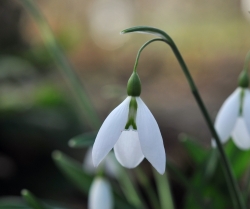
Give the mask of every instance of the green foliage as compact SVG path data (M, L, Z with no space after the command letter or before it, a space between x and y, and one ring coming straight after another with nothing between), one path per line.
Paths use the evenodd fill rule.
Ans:
M24 203L24 201L19 198L1 198L0 201L0 209L32 209Z
M189 180L193 188L197 188L201 192L202 200L203 204L208 208L230 208L233 204L231 199L228 199L229 194L228 189L225 185L226 180L223 174L223 172L216 148L210 149L206 149L200 145L194 140L188 136L184 136L181 141L182 141L183 145L191 158L194 164L192 173L188 180ZM243 177L249 167L250 163L250 151L244 151L237 148L231 139L225 146L225 151L232 165L233 172L236 178L240 181ZM183 208L190 209L188 208L197 209L201 207L197 200L192 191L187 191L185 201L185 207Z
M25 189L21 191L21 193L24 199L29 206L34 209L52 209L48 206L45 206L44 203L43 203L38 200L37 199L31 192Z
M82 165L77 162L71 158L59 151L54 151L52 155L52 157L55 163L62 172L85 194L89 194L88 193L93 177L85 173L82 168Z
M75 148L80 148L92 146L94 143L94 141L96 137L97 133L95 132L86 132L88 133L84 133L76 136L71 139L70 140L68 143L70 147Z

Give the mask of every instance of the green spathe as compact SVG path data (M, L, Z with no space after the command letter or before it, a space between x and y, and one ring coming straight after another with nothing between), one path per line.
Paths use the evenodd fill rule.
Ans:
M133 72L128 81L127 88L127 94L130 96L136 97L140 96L141 92L141 84L140 79L137 73L138 72Z

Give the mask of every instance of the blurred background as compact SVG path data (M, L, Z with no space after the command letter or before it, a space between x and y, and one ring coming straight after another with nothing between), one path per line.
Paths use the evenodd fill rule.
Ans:
M119 35L120 31L131 26L146 25L159 28L167 32L175 41L187 64L213 119L225 99L237 86L237 78L243 66L245 56L250 48L249 28L250 24L249 1L243 2L236 0L160 0L156 1L146 0L37 0L38 5L49 23L56 37L79 76L102 122L112 109L118 105L126 96L126 83L132 71L137 52L141 45L152 37L148 35L137 34ZM0 168L0 196L19 195L21 189L27 188L40 197L62 201L80 208L86 203L86 199L65 179L52 162L51 155L53 150L61 150L81 162L86 150L68 148L68 140L81 133L92 130L79 111L74 96L44 45L37 27L32 18L17 0L0 0ZM137 69L142 82L142 98L154 115L159 124L163 136L168 158L185 170L193 166L178 140L179 133L188 133L205 146L210 147L210 134L190 91L186 80L170 48L162 43L153 43L143 52ZM147 168L148 164L145 160L142 165Z

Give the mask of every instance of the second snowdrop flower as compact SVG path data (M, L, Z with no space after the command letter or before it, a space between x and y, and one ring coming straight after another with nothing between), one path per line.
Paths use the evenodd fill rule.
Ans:
M109 183L105 178L101 177L96 177L98 178L95 178L90 188L89 196L88 201L88 209L113 209L114 207L114 202L111 190L111 187Z
M228 141L230 137L231 137L238 148L246 150L246 149L250 149L250 92L248 88L247 90L248 84L248 79L246 71L243 71L239 78L239 86L226 100L219 111L215 121L215 127L218 133L220 140L224 143Z
M131 76L128 82L127 89L128 97L117 107L110 113L99 130L93 147L92 156L94 165L97 166L104 158L108 154L113 147L114 149L115 155L120 164L128 168L134 168L145 158L152 164L159 173L163 174L165 171L166 157L162 137L157 122L150 111L140 97L141 89L141 85L139 77L136 71L134 71Z

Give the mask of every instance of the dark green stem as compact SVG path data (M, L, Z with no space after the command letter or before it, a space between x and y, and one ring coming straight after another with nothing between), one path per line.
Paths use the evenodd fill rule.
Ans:
M162 41L166 42L166 41L160 38L157 38L150 40L143 45L139 50L137 54L137 55L133 71L136 72L137 72L137 68L140 55L144 48L151 43L157 41Z
M143 32L157 35L164 38L162 39L152 39L142 46L138 53L136 61L137 62L139 58L140 54L145 47L149 44L155 41L162 41L166 43L170 46L178 61L186 77L192 92L199 107L208 126L210 131L216 142L220 157L226 177L230 193L233 199L237 204L238 209L246 209L245 203L242 196L235 178L233 174L231 166L229 161L226 155L221 142L217 133L214 127L211 119L200 95L198 90L188 69L177 47L172 39L164 32L158 29L149 27L135 27L122 31L122 33L139 32ZM250 53L248 59L250 59ZM137 67L137 63L136 64L135 67Z
M193 80L185 63L178 49L174 43L170 45L176 57L179 62L186 77L189 83L192 92L204 117L212 135L214 138L216 142L218 150L220 154L220 158L227 177L228 186L231 191L233 195L232 196L236 201L239 209L246 209L246 207L237 183L233 173L232 170L230 163L226 155L221 142L217 133L213 125L212 121L204 104L202 100L198 90Z

